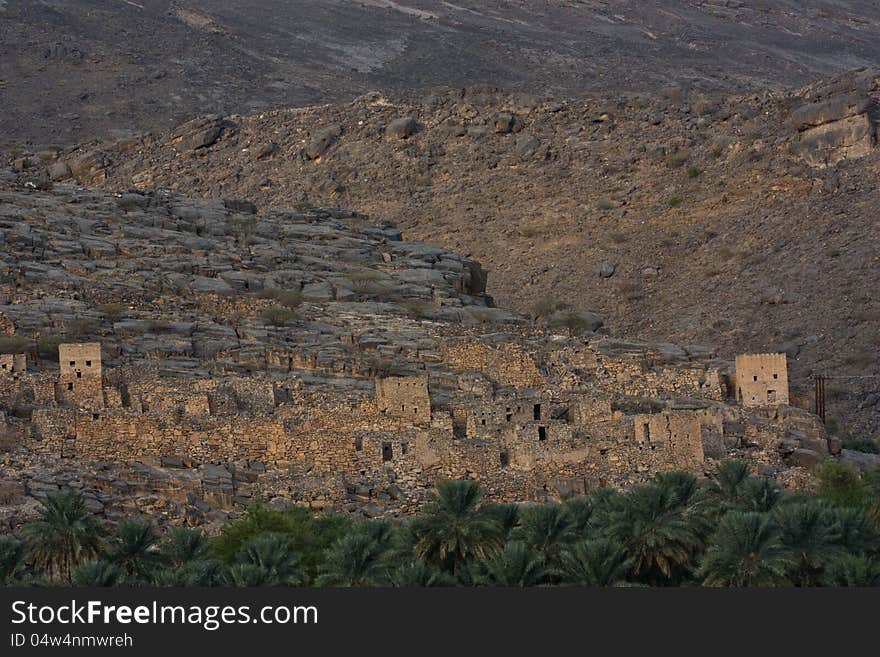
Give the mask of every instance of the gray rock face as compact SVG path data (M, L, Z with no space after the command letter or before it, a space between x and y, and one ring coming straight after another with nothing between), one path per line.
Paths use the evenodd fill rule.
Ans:
M791 151L799 155L812 167L823 168L844 160L861 158L871 153L876 148L877 132L880 122L880 69L869 69L855 76L814 86L808 95L809 101L791 111L789 121L799 133L791 145Z
M880 454L873 454L846 449L842 449L840 453L840 457L843 462L848 463L864 471L880 469Z
M193 120L181 126L177 132L175 141L178 151L190 152L209 147L215 144L225 129L233 126L216 115L208 115Z

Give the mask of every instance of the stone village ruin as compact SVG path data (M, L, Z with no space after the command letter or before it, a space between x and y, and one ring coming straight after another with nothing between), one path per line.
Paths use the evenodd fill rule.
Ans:
M220 522L232 508L254 498L383 516L411 513L439 479L479 478L489 499L511 501L561 499L604 485L625 486L669 470L709 473L715 460L735 456L785 485L796 486L805 469L840 450L817 416L791 403L785 354L741 355L733 366L709 348L622 340L601 331L574 337L540 329L512 311L493 307L485 292L487 275L477 263L439 248L404 241L394 226L369 224L364 216L333 208L255 214L246 205L157 194L113 195L58 185L35 218L30 199L9 193L0 220L7 246L0 285L0 323L8 339L38 340L92 319L79 340L57 340L49 350L0 356L0 429L16 446L0 460L0 490L15 508L66 485L81 490L91 508L111 519L147 512L160 523ZM303 298L294 320L263 315L277 291L293 289ZM69 207L77 210L78 224L69 222Z
M426 374L374 377L374 392L337 402L321 394L292 391L281 383L252 378L164 380L151 370L137 372L125 367L103 373L99 343L60 344L58 373L28 373L21 368L22 355L15 358L18 369L5 368L0 388L0 404L10 408L22 394L33 401L31 448L65 458L93 461L135 461L153 466L191 468L232 463L249 464L269 480L273 471L291 467L310 474L311 490L298 489L295 499L320 506L341 503L354 486L395 487L404 495L416 495L441 478L479 477L494 498L510 500L556 498L584 492L597 485L624 485L670 469L702 473L709 459L722 458L745 441L769 447L796 460L820 459L829 451L822 426L808 413L789 407L785 354L742 355L736 359L736 370L727 376L719 363L696 359L674 365L652 363L658 355L625 353L631 345L588 342L562 348L554 354L557 386L539 372L525 347L510 342L489 349L467 341L447 348L448 359L472 366L453 381L434 381ZM236 496L236 470L233 466L227 481L200 492L222 506L231 504ZM286 483L296 488L296 477Z

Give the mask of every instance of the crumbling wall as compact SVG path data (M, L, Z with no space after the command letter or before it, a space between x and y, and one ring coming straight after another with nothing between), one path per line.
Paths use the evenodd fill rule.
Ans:
M637 397L651 397L660 398L672 396L696 397L718 401L723 401L728 396L723 377L718 367L702 366L673 367L667 366L648 367L638 361L609 359L605 357L602 362L600 381L620 394Z
M26 354L0 354L0 376L5 375L10 375L25 372L27 368L27 358Z
M465 342L467 343L448 345L443 349L442 359L454 369L465 371L475 370L480 372L500 386L525 387L540 387L546 383L531 355L517 344L505 343L493 347L481 342Z

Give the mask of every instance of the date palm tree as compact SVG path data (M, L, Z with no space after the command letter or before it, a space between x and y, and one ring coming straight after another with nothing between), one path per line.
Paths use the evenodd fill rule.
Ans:
M565 500L562 504L562 510L568 519L575 537L581 539L587 539L594 531L594 520L595 504L594 497L590 496L580 496Z
M677 584L689 572L693 559L703 548L710 529L709 519L704 511L695 480L689 476L669 477L636 487L620 498L613 498L613 505L607 512L604 529L606 536L623 547L632 563L632 574L640 580L653 585Z
M709 494L713 502L722 508L728 508L736 504L743 484L749 479L749 472L748 465L743 461L735 459L730 459L719 462L714 475L710 481Z
M830 504L821 500L809 500L804 502L796 501L782 504L774 510L773 517L779 528L782 541L794 558L788 574L796 586L814 586L821 583L824 566L843 552L841 541L842 537L840 523Z
M158 572L155 577L155 583L160 586L189 587L210 587L227 586L230 582L230 574L227 566L221 559L206 557L187 562L177 567ZM255 577L262 574L263 570L258 570L253 573Z
M571 518L560 504L542 504L526 507L521 512L521 524L511 534L512 540L522 541L531 551L541 555L549 569L557 569L560 565L560 555L563 548L575 539L575 535Z
M106 560L100 559L81 564L75 567L72 574L72 583L77 586L96 587L115 587L127 585L128 581L125 571L117 565Z
M880 587L880 561L865 555L842 554L828 564L822 581L826 586L841 587Z
M324 563L320 566L317 582L318 586L343 586L350 587L379 585L385 577L388 569L387 561L393 540L389 523L374 521L357 528L350 534L340 539L326 551Z
M182 527L172 527L160 543L158 551L162 559L168 564L174 567L179 567L191 562L208 558L209 544L203 532L198 529Z
M475 564L475 583L484 586L515 587L521 588L535 586L543 583L546 575L545 562L542 555L533 551L521 541L510 541L503 549L492 556Z
M8 535L2 535L0 538L0 585L7 586L17 579L24 569L24 546L22 542L14 536Z
M742 483L736 497L731 504L730 508L746 512L767 512L773 509L780 500L782 494L778 487L772 480L762 477L750 477Z
M700 567L699 573L705 586L722 587L726 586L751 587L781 586L788 584L787 572L792 563L792 554L785 546L778 529L767 515L751 512L730 511L722 518Z
M481 508L482 512L493 518L499 523L505 541L510 533L517 525L520 519L520 513L518 505L509 503L486 503Z
M580 541L564 548L561 555L562 583L577 586L588 587L605 587L618 585L624 582L630 566L630 562L621 546L607 539L600 538Z
M236 586L259 586L299 585L303 583L304 571L299 558L290 548L288 536L276 533L263 533L249 540L239 551L236 556L236 562L230 570L231 578Z
M102 528L98 520L86 507L81 494L71 491L49 493L41 503L41 508L37 519L25 527L24 532L29 548L30 557L36 568L43 571L51 578L71 581L73 567L90 560L98 555L102 547Z
M840 535L839 543L844 550L851 554L867 553L874 556L880 556L880 531L872 522L868 511L863 508L835 508L832 512L837 523Z
M432 496L411 524L415 539L414 551L417 558L438 566L457 575L465 562L470 559L482 559L490 556L499 550L503 543L503 532L497 520L479 509L481 491L478 483L470 480L454 480L437 483L437 494Z
M445 587L456 586L457 580L449 574L424 562L412 560L404 563L390 570L387 575L387 582L391 587L402 588Z
M115 540L111 544L108 554L108 559L121 568L132 582L147 581L160 561L160 556L154 549L159 537L150 523L137 520L126 520L118 524Z

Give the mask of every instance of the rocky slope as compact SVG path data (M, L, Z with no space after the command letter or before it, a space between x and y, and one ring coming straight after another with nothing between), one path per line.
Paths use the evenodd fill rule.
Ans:
M846 418L847 430L858 435L880 432L877 378L878 370L878 236L877 72L868 69L791 92L741 96L623 95L562 102L492 91L459 91L393 100L372 93L349 103L241 116L200 118L170 131L114 144L96 144L62 154L51 170L59 178L74 174L81 182L115 187L170 188L212 196L242 196L266 208L302 203L339 204L395 221L408 237L464 252L492 270L489 292L502 305L527 313L551 299L604 315L611 330L620 335L718 345L722 354L784 350L791 356L794 388L807 394L812 373L849 377L834 382L830 413ZM35 161L32 175L45 175L45 164Z
M248 201L195 199L167 191L115 193L3 173L0 188L0 353L27 354L26 367L0 370L0 526L14 527L35 513L35 500L62 486L83 490L90 508L112 520L144 514L157 523L217 524L255 495L279 504L298 503L375 515L404 514L418 507L440 466L440 454L468 456L466 475L485 480L489 494L516 501L565 497L604 481L627 486L657 469L685 467L700 474L728 455L747 459L754 469L796 489L810 484L809 467L832 455L876 462L880 457L848 453L808 412L791 407L744 408L729 398L731 367L710 348L609 338L598 317L583 313L576 324L543 331L522 315L487 304L485 271L473 260L437 247L405 241L397 228L339 208L259 209ZM66 385L59 377L59 343L95 343L102 370L89 389L89 370ZM409 396L376 413L381 381L400 382L422 379L418 419L403 415ZM645 445L635 439L636 419L644 432ZM455 424L461 410L468 414L466 427Z
M371 90L401 92L440 84L456 86L483 84L565 96L588 90L656 91L671 86L709 90L738 91L805 83L820 76L876 62L880 56L879 19L876 3L865 0L832 3L826 0L653 0L541 1L335 0L252 0L246 3L223 0L4 0L0 5L0 138L46 146L167 126L200 113L243 113L284 106L344 100Z

